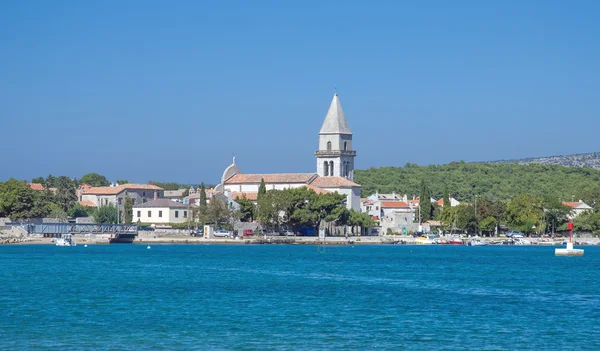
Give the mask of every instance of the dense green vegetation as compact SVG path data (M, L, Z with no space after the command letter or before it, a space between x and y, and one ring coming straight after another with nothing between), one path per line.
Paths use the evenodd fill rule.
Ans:
M57 190L56 195L50 190L36 191L31 189L26 182L13 179L12 178L5 182L0 182L0 217L8 217L14 220L21 220L29 218L39 218L46 217L55 218L78 217L87 216L93 209L85 208L79 205L77 201L75 182L66 177L56 177Z
M539 198L547 196L554 196L564 201L582 200L591 205L595 202L600 202L600 170L590 168L570 167L534 164L525 165L511 164L497 164L455 162L443 165L420 166L408 163L405 167L386 167L355 171L355 181L362 185L362 197L368 196L376 192L406 194L419 196L422 186L422 180L426 182L432 197L439 200L443 195L446 186L451 196L460 201L472 201L476 195L480 197L490 197L507 200L512 199L523 194L529 194Z

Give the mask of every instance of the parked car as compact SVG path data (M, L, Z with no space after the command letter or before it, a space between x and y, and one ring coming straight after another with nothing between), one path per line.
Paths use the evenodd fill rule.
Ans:
M191 232L191 236L198 237L202 237L204 234L204 229L202 228L197 229L199 230L195 230Z
M213 234L213 236L218 237L224 237L229 238L231 236L229 232L225 230L221 229L216 231Z
M266 235L269 236L280 236L280 233L276 231L272 231L274 230L266 232Z
M295 236L295 233L289 230L287 230L282 234L285 236Z
M247 229L243 230L243 236L250 236L254 234L252 229Z
M509 230L506 234L505 233L506 237L517 238L523 238L524 236L523 232L512 230L510 232Z

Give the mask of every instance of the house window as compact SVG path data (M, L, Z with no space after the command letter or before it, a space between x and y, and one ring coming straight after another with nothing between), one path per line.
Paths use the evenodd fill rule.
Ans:
M148 213L148 217L151 217L151 212L149 209Z
M344 150L347 150L347 141L344 141Z
M132 206L135 205L135 199L132 199Z
M332 147L332 145L330 141L328 141L327 144L327 150L330 151L331 151Z
M175 211L174 215L175 213L175 218L176 218L180 217L178 215L178 211Z
M162 211L159 211L158 216L160 219L162 216Z
M184 213L184 217L187 218L187 211L183 211Z
M118 198L118 204L121 205L122 203L122 198Z
M137 217L140 218L141 216L141 211L137 211Z
M143 191L142 196L145 196L145 192L144 193Z

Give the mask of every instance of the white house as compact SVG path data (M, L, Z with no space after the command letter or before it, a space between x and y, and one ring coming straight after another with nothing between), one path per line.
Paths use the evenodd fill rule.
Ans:
M134 223L138 222L156 224L179 223L183 223L189 220L191 216L191 207L182 203L173 201L166 199L158 199L156 200L132 206L133 212L133 221Z
M563 202L563 205L567 206L571 208L571 213L569 214L569 218L574 218L578 216L580 214L587 211L591 211L594 209L593 208L585 203L581 200L577 202Z
M453 207L457 206L461 203L459 201L450 196L449 198L450 202L450 206ZM432 202L436 202L438 204L436 205L443 206L444 204L444 199L442 198L436 201L435 199L431 199Z

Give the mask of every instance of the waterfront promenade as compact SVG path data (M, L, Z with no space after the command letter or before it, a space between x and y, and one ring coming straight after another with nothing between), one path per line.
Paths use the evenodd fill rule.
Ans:
M409 236L394 235L382 236L351 236L347 238L343 237L327 237L323 240L316 237L285 237L281 236L275 237L254 236L250 237L225 239L226 238L215 238L207 239L183 235L165 235L144 233L135 238L134 244L199 244L203 245L212 244L267 244L332 245L374 245L399 244L416 245L416 238ZM78 245L109 244L109 239L108 235L89 236L75 235L74 240ZM537 245L562 246L564 241L568 241L568 237L558 237L556 238L526 238L530 243L521 246ZM4 244L54 244L52 238L28 237L24 239L0 242ZM509 238L499 237L487 238L475 237L462 237L465 245L471 240L485 242L491 245L501 245ZM600 245L600 238L590 237L577 237L573 240L580 245ZM451 237L441 237L442 241Z

